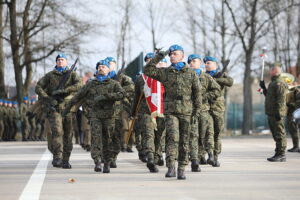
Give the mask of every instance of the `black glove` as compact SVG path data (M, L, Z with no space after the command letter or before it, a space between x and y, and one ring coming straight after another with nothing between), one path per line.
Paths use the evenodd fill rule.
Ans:
M261 80L259 84L260 87L264 90L266 90L266 86L264 80Z
M281 119L281 117L279 113L276 113L275 115L275 119L278 121L282 120Z

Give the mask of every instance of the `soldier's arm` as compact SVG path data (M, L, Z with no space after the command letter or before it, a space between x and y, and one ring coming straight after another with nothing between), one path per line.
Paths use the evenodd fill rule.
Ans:
M226 87L231 87L233 84L233 78L230 77L230 75L229 77L227 73L224 73L222 77L218 78L216 78L216 82L220 85L222 86L220 87L228 86Z
M67 104L66 106L66 110L70 110L73 105L74 107L75 103L77 106L81 106L77 104L80 102L84 102L81 100L84 99L86 96L88 92L89 88L89 84L87 84L83 86L75 95Z
M82 83L81 79L77 74L76 72L72 72L72 77L71 75L72 81L72 82L71 86L65 88L65 91L69 94L77 91L82 87Z
M124 76L122 83L122 86L124 90L125 90L127 94L131 94L134 93L135 88L134 87L134 83L131 79L130 77Z
M165 72L164 68L157 68L156 65L167 55L169 51L163 52L165 51L159 51L154 58L150 60L151 61L147 64L146 65L144 69L144 74L150 77L151 78L155 79L161 82L165 82L166 80L166 76L164 72Z
M113 91L110 92L104 95L105 96L107 97L107 100L119 101L123 99L125 96L125 91L121 86L119 82L115 81Z
M133 103L131 113L132 116L135 116L137 114L136 111L137 106L139 99L142 94L142 91L140 89L140 77L138 77L137 81L136 79L135 87L135 91Z
M276 95L275 108L274 108L277 113L280 114L282 113L279 113L282 108L286 106L286 96L287 88L284 83L278 82L277 84Z
M204 100L205 99L214 101L215 100L221 95L221 89L219 85L213 78L209 77L208 91L203 95Z
M46 73L46 75L40 79L37 83L35 90L36 94L41 98L47 98L48 96L48 95L44 89L49 83L48 77Z
M201 87L200 82L198 78L195 73L192 76L192 85L193 101L193 115L197 115L199 114L202 101L201 91Z

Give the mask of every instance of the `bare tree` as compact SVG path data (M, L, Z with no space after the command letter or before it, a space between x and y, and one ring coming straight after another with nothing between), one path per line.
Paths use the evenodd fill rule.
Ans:
M5 89L4 71L5 65L4 58L5 60L4 52L3 39L4 38L0 37L0 98L5 98L7 95ZM3 11L3 5L4 4L0 3L0 36L2 36L4 31L4 25L3 20L4 22Z

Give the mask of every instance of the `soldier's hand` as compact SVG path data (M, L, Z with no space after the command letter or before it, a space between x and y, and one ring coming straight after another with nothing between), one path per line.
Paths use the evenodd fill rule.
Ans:
M102 101L107 99L107 97L103 95L100 95L98 96L93 99L96 101Z
M57 95L63 95L67 93L65 90L56 90L52 92L53 97L54 96Z
M54 107L54 106L58 105L58 104L57 100L53 99L50 99L49 104Z
M275 115L275 119L278 121L282 120L281 119L281 117L279 113L276 113Z
M266 86L264 80L261 80L259 84L259 85L264 91L266 88Z

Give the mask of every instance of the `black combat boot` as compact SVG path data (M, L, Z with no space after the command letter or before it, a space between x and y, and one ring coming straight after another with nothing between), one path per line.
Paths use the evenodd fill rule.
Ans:
M53 167L61 168L62 166L62 159L60 158L57 158L53 159L52 163Z
M91 150L91 145L86 145L85 151L86 150L88 152L92 151Z
M166 178L175 177L176 177L175 167L169 167L167 173L165 175Z
M214 158L213 153L208 153L208 155L207 164L212 165L214 164Z
M158 166L164 166L164 162L163 157L159 157L156 163Z
M289 152L300 152L300 148L296 146L293 147L293 148L286 150Z
M159 171L156 165L155 166L154 157L153 153L148 153L147 162L147 167L151 173L157 173Z
M63 160L62 163L62 168L67 169L71 169L72 167L69 162L70 161Z
M117 168L116 161L114 159L110 164L110 168Z
M286 158L285 154L275 153L275 155L273 157L267 158L268 161L273 162L286 162Z
M206 165L207 163L206 158L205 160L205 156L201 156L200 159L200 165Z
M127 147L126 151L130 153L131 153L135 152L131 149L133 148Z
M104 173L110 173L110 163L104 163L103 172Z
M101 172L102 170L101 162L99 162L95 164L94 171L97 172Z
M177 179L180 180L185 180L186 178L184 170L180 169L178 169L177 174Z
M147 156L143 153L139 152L138 156L139 154L139 160L140 160L144 163L148 162L147 161Z
M214 155L214 161L212 166L215 167L220 167L220 162L218 160L218 155Z
M196 160L192 160L191 163L191 171L194 172L201 172L201 169L199 167L199 162Z

